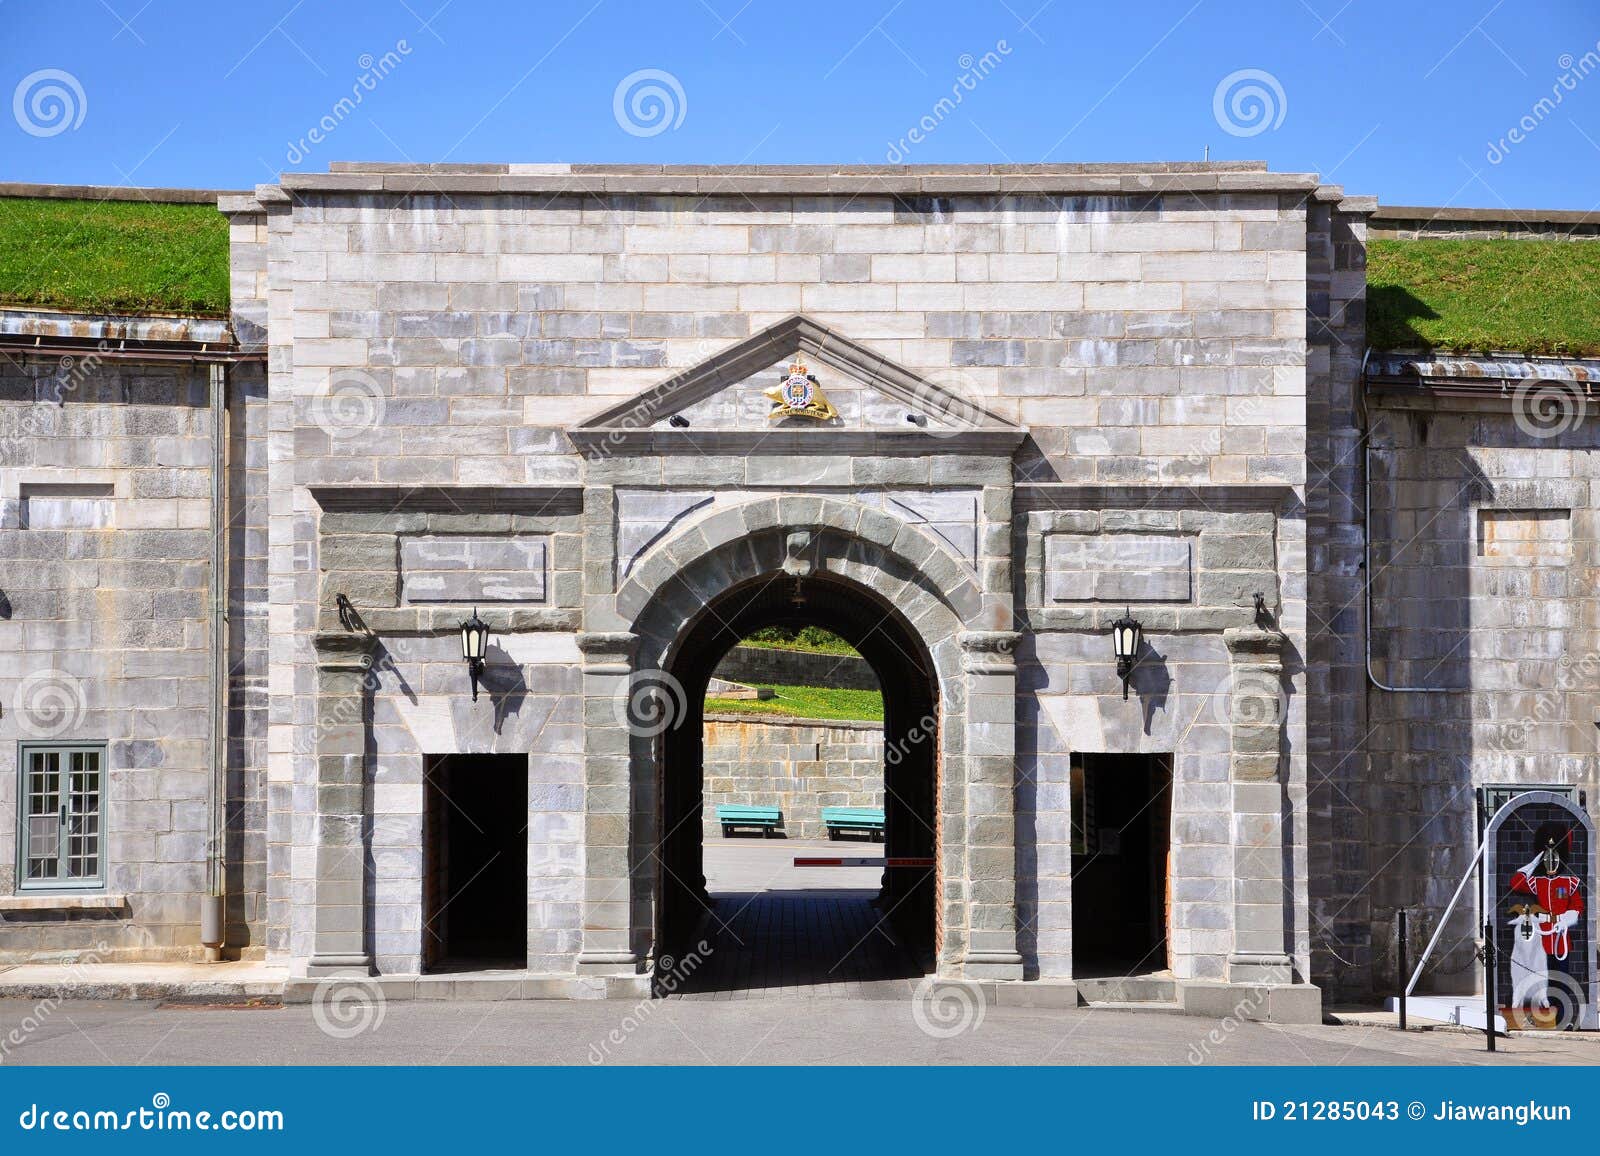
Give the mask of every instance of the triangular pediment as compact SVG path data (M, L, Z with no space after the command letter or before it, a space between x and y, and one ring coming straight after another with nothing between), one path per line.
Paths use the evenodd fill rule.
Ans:
M583 422L569 432L579 441L604 436L613 446L624 438L666 450L675 439L691 445L710 436L726 443L740 435L790 442L798 434L816 450L827 448L815 440L832 433L843 449L862 435L901 443L972 435L985 444L1014 447L1027 431L987 410L972 383L953 370L946 380L920 375L802 315L795 314ZM781 383L796 359L804 362L820 393L837 415L823 420L802 416L771 416L775 404L768 392Z

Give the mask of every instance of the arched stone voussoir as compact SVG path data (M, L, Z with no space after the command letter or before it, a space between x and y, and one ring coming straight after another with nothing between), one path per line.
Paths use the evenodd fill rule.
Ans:
M833 570L871 587L883 584L873 576L886 574L931 591L965 624L975 624L983 614L983 594L967 573L962 562L928 531L887 511L836 498L811 495L780 495L711 509L650 549L617 592L617 613L625 620L636 623L670 582L689 583L698 594L718 586L714 573L709 584L697 574L701 560L732 553L729 548L746 541L750 550L742 557L726 557L733 571L740 573L765 556L765 539L804 530L819 531L818 541L810 549L820 570ZM824 549L836 537L842 540L843 549Z

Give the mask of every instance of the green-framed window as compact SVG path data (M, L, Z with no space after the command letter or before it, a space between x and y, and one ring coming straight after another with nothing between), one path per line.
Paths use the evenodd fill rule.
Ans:
M105 813L105 749L103 745L24 744L20 749L18 807L18 884L21 889L91 889L103 886L106 877L104 847Z

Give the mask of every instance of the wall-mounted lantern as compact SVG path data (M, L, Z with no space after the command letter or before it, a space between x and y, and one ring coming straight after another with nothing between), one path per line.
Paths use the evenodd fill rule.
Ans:
M1112 636L1117 674L1123 684L1123 698L1127 698L1129 681L1137 659L1137 655L1142 641L1142 625L1132 617L1130 608L1123 616L1112 623Z
M472 617L461 624L461 639L463 656L467 662L472 691L472 701L477 702L479 684L484 667L489 635L489 627L479 619L475 608Z

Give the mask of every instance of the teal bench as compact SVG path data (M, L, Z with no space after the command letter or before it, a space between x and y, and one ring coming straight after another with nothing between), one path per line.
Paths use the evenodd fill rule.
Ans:
M718 805L716 809L717 819L722 828L724 837L730 836L735 827L753 827L761 829L765 834L778 830L782 825L782 813L780 808L773 807Z
M882 838L885 828L885 818L883 809L823 807L821 813L830 840L842 831L864 831L877 838Z

